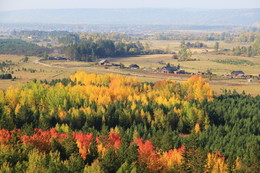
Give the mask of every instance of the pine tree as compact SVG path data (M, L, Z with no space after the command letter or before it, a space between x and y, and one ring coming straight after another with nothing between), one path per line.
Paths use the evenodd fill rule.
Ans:
M183 160L181 166L181 172L192 173L196 173L203 172L206 170L207 156L205 152L203 152L201 148L198 148L198 135L194 133L193 132L190 136L190 138L187 142L182 156L183 156Z
M107 152L102 159L101 161L100 159L100 164L102 168L102 170L106 173L115 173L120 167L120 162L113 148L111 147L110 147Z
M137 150L138 148L137 144L133 143L132 146L131 144L127 150L127 154L126 161L130 164L137 161L138 159L138 152Z

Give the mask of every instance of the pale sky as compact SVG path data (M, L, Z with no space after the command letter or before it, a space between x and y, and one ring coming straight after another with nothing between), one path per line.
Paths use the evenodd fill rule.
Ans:
M191 8L212 9L225 9L248 8L260 8L260 0L0 0L0 11L20 10L25 9L60 9L83 8Z

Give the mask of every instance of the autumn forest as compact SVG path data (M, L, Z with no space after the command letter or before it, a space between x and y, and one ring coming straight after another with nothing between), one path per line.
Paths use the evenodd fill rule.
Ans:
M202 77L194 76L183 82L177 82L168 79L149 83L140 81L134 78L112 74L100 75L87 73L80 71L68 78L48 82L35 80L19 87L10 87L6 90L0 90L0 155L0 172L49 172L124 173L193 172L206 173L211 172L215 173L236 172L258 172L260 163L259 144L260 114L259 110L260 96L253 96L225 90L221 95L215 96L210 86Z

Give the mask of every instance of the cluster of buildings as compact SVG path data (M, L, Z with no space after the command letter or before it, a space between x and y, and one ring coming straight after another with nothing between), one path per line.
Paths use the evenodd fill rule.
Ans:
M223 77L233 78L240 79L247 79L249 83L250 82L253 82L253 78L254 79L260 80L260 73L257 77L257 75L248 75L246 74L242 71L232 71L230 75L220 75Z
M123 68L133 69L137 70L141 68L136 64L132 64L128 67L126 67L122 64L118 64L112 63L107 60L102 60L98 62L98 65L108 67Z
M141 70L149 72L161 73L172 74L178 74L197 75L202 75L200 76L207 75L207 73L206 72L190 73L180 69L180 65L176 66L172 66L169 64L166 65L160 68L158 68L155 70L150 68L146 68L140 69L140 67L136 64L132 64L128 67L124 67L124 65L111 63L107 60L102 60L97 63L101 66L109 67L115 67L128 69L137 70ZM245 79L260 79L260 74L259 76L247 75L242 71L232 71L230 75L222 75L222 77L238 78ZM212 74L213 76L217 76L216 74ZM164 64L166 63L162 63L160 64Z
M242 71L232 71L230 77L233 78L242 78L246 79L244 78L248 79L252 79L252 78L256 79L260 79L260 73L258 76L252 75L247 75Z
M161 68L156 69L158 70L154 70L150 68L144 68L140 70L147 71L161 73L182 74L191 74L184 71L185 70L180 70L180 66L178 64L177 68L176 66L172 66L169 64L166 65ZM107 60L102 60L97 63L101 66L110 67L108 66L114 67L118 67L122 68L122 66L123 65L117 64L112 63ZM139 70L140 69L139 65L135 64L131 64L131 65L128 66L130 67L123 67L124 68L136 70Z

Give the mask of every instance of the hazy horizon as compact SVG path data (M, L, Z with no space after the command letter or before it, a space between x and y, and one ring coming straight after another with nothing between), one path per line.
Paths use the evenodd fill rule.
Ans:
M246 0L248 1L226 0L213 1L205 0L199 0L192 2L189 0L176 1L170 0L145 0L141 1L137 0L124 0L126 1L118 0L112 0L108 1L102 0L91 1L87 0L73 0L75 1L67 0L54 0L56 1L50 0L41 1L29 0L0 0L0 11L5 11L28 10L35 10L42 9L40 10L57 9L78 9L91 8L98 9L96 8L105 9L128 8L165 8L178 9L182 8L199 9L239 9L256 8L260 8L260 4L259 0Z
M5 10L1 10L0 8L0 12L4 12L21 11L25 11L42 10L73 10L90 9L101 9L105 10L122 9L178 9L183 10L181 9L188 10L188 9L195 10L235 10L252 9L260 9L260 7L250 8L175 8L159 7L138 7L134 8L43 8L27 9L21 9Z

